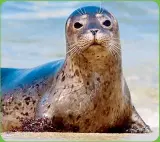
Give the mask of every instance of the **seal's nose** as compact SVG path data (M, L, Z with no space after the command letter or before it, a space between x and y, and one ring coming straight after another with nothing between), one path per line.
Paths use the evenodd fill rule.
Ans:
M93 35L95 36L98 31L98 29L94 29L90 30Z

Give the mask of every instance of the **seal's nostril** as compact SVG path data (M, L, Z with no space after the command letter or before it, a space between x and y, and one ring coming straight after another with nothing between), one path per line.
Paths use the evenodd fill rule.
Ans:
M95 34L99 31L97 30L90 30L93 35L97 35Z
M98 31L99 30L95 30L96 34Z

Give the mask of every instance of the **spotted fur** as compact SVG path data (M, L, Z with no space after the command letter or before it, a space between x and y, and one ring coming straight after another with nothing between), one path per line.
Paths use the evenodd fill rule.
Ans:
M66 58L62 66L56 66L55 69L60 68L56 73L52 74L46 78L42 78L30 83L32 85L24 86L23 82L19 81L23 85L19 88L10 89L13 91L3 91L2 102L2 112L3 130L11 130L15 129L25 131L62 131L85 132L126 132L141 133L150 132L150 129L141 118L136 111L131 101L129 90L123 76L122 70L121 51L118 23L114 16L107 11L107 10L92 6L93 7L84 7L86 13L82 13L78 10L73 12L66 23L66 37L67 47ZM111 24L107 27L103 24L105 20L110 20ZM77 22L79 22L78 29L73 25ZM99 13L96 11L102 11Z

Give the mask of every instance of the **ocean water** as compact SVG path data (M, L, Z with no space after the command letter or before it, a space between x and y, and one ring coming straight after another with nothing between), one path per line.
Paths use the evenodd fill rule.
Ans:
M159 92L158 87L159 84L158 79L158 64L159 56L158 39L159 41L158 32L158 15L159 13L157 4L153 2L85 2L20 2L19 4L15 2L8 2L2 5L1 24L1 35L2 33L1 42L1 67L28 68L37 66L50 61L65 57L65 28L64 28L67 17L78 7L90 5L102 6L115 15L119 23L120 33L122 52L123 72L130 89L133 101L142 117L148 125L149 124L158 134L158 129L159 125L158 120L159 120L158 109L159 104L158 97Z

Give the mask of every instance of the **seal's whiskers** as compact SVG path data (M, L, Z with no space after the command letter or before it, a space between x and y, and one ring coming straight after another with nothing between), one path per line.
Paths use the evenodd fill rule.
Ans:
M83 14L78 10L80 9L77 9L78 13L82 16Z
M114 52L116 59L120 58L119 50L118 52L115 48L111 48L112 51Z
M113 51L111 46L109 46L109 52L112 53L110 54L116 58L115 52Z
M68 52L67 53L71 51L72 50L73 50L73 49L77 44L78 43L71 44L71 46L68 42L67 44L69 50L70 49ZM72 48L71 50L70 48Z
M117 59L121 57L120 52L121 51L120 47L120 43L115 41L116 40L111 40L109 43L109 50L112 55Z
M76 53L80 53L81 49L80 51L80 48L76 48L73 52L70 57L73 58Z
M74 50L75 50L76 46L74 47L67 52L65 53L68 54Z
M101 13L102 3L100 0L100 7L98 13L100 14Z
M103 14L102 2L101 0L101 10L100 14Z
M81 8L79 8L82 14L84 15L85 14Z
M68 55L69 53L71 57L76 50L77 50L77 46L74 47L66 53Z
M86 13L85 8L83 8L84 10L85 15Z
M73 58L75 54L77 54L81 53L81 48L80 48L77 46L79 42L75 43L77 44L70 45L68 46L70 50L66 53L66 55L70 54L69 55L68 57L67 55L68 59L70 58ZM73 49L70 49L71 48Z

